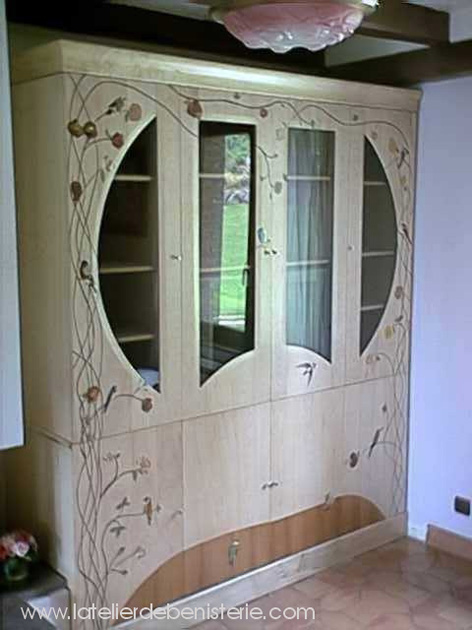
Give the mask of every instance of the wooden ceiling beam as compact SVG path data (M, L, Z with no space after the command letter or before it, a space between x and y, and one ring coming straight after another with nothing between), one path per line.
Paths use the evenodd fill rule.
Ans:
M401 86L409 86L421 83L459 76L472 73L472 40L462 42L441 45L426 49L356 62L331 67L325 71L324 75L330 77L377 84Z
M387 39L391 39L427 45L434 45L449 42L449 34L450 18L449 13L415 5L408 4L402 0L385 0L376 12L366 18L357 32L363 35Z
M128 6L108 3L98 0L82 0L76 3L33 3L29 0L7 0L7 17L10 22L33 25L66 32L75 35L85 35L95 39L105 37L115 40L123 40L146 46L160 46L168 52L178 52L184 55L196 55L213 60L264 68L310 74L317 74L319 70L324 68L324 52L312 53L306 50L295 50L282 56L267 50L250 50L234 37L221 25L213 21L204 21Z

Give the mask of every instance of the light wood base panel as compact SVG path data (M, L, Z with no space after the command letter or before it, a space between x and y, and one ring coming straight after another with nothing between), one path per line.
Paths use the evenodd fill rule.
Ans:
M151 604L158 606L225 581L251 570L382 521L384 517L378 508L368 500L358 496L347 496L336 499L332 504L319 506L271 523L267 523L231 533L200 544L187 550L161 567L143 583L125 606L143 608ZM228 552L231 544L236 541L240 544L233 566L229 561Z
M472 539L467 538L441 528L429 524L428 528L427 539L426 541L428 546L435 548L439 550L468 560L472 560Z
M401 538L407 534L407 514L404 513L304 551L272 563L197 594L186 597L174 603L173 607L179 610L191 608L200 612L195 619L189 620L178 619L174 620L159 620L132 622L124 625L141 630L177 630L193 627L206 619L202 611L211 608L219 608L222 604L225 609L241 605L309 577L336 564L349 561L357 556ZM141 605L136 599L137 603L128 605Z

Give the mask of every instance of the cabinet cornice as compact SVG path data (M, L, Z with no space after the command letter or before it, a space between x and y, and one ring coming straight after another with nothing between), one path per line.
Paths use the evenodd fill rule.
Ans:
M12 61L14 84L62 73L83 73L92 75L182 85L275 96L289 95L293 98L308 99L333 103L417 112L421 96L420 90L394 88L329 79L320 77L227 64L173 55L59 39L50 43L33 48L14 57Z

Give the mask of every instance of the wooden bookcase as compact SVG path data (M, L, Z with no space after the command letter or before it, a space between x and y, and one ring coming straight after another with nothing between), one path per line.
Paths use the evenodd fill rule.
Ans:
M406 484L414 174L418 93L237 67L59 40L15 60L16 157L18 168L26 409L29 432L28 448L12 458L15 497L25 497L13 520L38 532L54 565L67 576L77 603L157 604L176 599L262 565L377 523L391 538L403 533Z

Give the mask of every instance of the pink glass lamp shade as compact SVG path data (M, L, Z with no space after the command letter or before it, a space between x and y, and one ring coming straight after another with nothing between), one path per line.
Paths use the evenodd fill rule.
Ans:
M269 48L278 53L285 53L293 48L300 47L315 51L338 43L351 36L360 25L365 15L365 9L359 3L348 4L334 0L314 0L310 2L280 2L256 4L232 9L223 14L222 20L228 31L250 48ZM375 1L369 3L371 8L377 6Z

